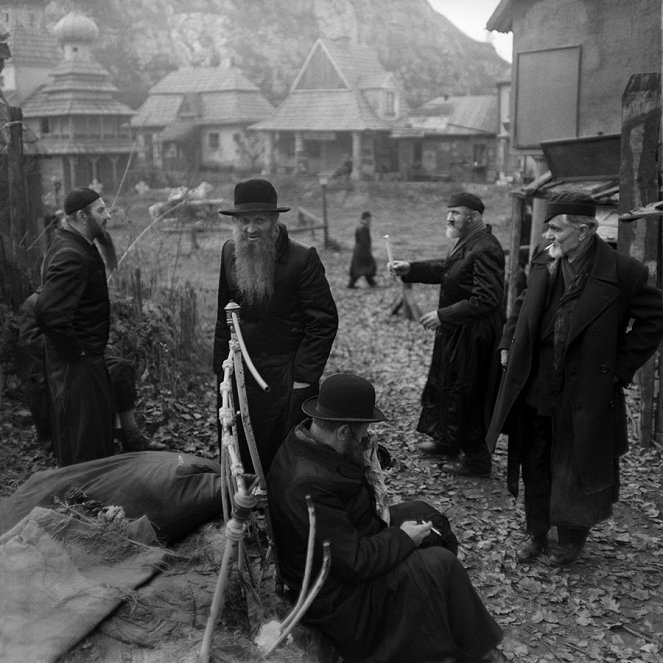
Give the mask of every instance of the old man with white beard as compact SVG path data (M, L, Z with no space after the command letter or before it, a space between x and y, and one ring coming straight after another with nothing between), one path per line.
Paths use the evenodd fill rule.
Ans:
M463 476L489 476L491 469L491 457L485 442L485 435L499 379L499 364L497 358L497 344L501 334L503 319L504 270L505 262L503 249L483 219L484 204L475 194L459 192L451 195L447 203L446 236L455 240L446 258L412 262L392 261L388 268L406 282L440 284L438 308L422 315L420 322L425 328L435 332L433 355L426 385L421 397L422 407L417 430L432 438L418 445L421 451L440 455L442 471Z
M249 373L245 376L251 422L263 471L267 473L275 453L291 428L302 420L301 404L308 398L317 394L320 380L337 331L338 315L322 263L315 249L289 238L286 227L278 222L279 214L291 208L278 206L276 190L270 182L259 178L238 183L234 192L234 206L220 212L233 218L233 238L225 243L222 249L218 296L218 310L214 344L213 367L219 382L223 376L223 362L227 358L230 333L226 320L225 307L231 300L241 306L241 331L251 358L271 390L263 392ZM241 457L246 471L253 467L239 425Z

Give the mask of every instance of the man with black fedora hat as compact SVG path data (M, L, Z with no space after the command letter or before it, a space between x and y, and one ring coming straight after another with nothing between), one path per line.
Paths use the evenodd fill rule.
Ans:
M311 496L317 517L312 574L320 567L323 541L330 541L331 563L328 579L303 618L303 623L316 628L328 637L346 660L382 663L407 661L413 663L451 659L467 661L506 661L496 647L503 634L484 606L456 555L457 543L444 516L424 502L408 502L390 507L390 525L378 515L372 489L366 478L364 458L369 423L384 421L384 413L375 406L375 389L369 381L357 375L340 373L324 379L318 396L306 400L301 409L310 417L292 430L273 461L268 480L270 510L283 582L297 592L303 580L308 540L308 516L306 496Z
M553 524L557 529L557 544L550 552L550 562L557 567L574 563L581 553L591 527L610 516L619 492L619 457L628 449L624 388L659 345L663 332L663 310L660 291L649 284L649 270L635 259L614 250L596 234L595 202L587 193L563 192L550 196L545 214L547 247L533 257L527 285L515 326L508 324L500 346L508 349L503 359L504 373L487 438L492 448L502 430L518 441L509 445L509 465L521 466L524 485L527 536L515 552L519 561L529 561L548 550L548 532Z
M267 472L274 454L290 428L302 419L301 402L318 392L319 383L337 331L338 315L321 260L316 250L290 238L285 225L278 222L279 214L291 208L278 205L276 188L268 181L260 178L237 183L234 193L234 207L219 211L233 219L233 236L222 248L218 296L218 311L214 343L213 368L221 380L223 372L223 361L227 358L230 335L224 309L231 299L241 306L242 335L254 364L271 389L264 393L249 374L246 379L249 411L263 471ZM240 426L240 450L245 469L251 470L252 465Z
M51 402L52 435L54 451L59 466L63 466L113 455L113 420L110 383L104 360L110 325L110 306L104 262L94 242L103 239L110 215L99 193L86 187L73 188L64 200L65 217L45 258L42 270L42 288L35 306L36 322L45 338L45 370Z
M451 194L447 204L446 235L454 241L445 259L426 260L413 262L395 261L390 263L390 271L408 283L440 283L438 308L421 316L420 322L426 329L435 330L433 353L427 382L421 397L422 410L416 430L432 438L418 445L423 452L441 455L442 471L465 476L489 476L491 468L491 457L485 442L485 435L500 375L497 347L503 324L504 269L505 262L503 249L483 219L484 205L480 198L468 191Z

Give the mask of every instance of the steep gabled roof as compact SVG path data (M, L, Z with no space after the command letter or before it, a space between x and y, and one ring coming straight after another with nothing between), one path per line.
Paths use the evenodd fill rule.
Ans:
M365 79L371 83L368 87L375 87L374 82L378 80L382 81L388 74L380 62L375 51L371 48L366 46L343 41L343 43L319 39L314 44L292 85L291 91L302 90L301 83L306 74L309 67L316 57L325 56L336 71L344 86L351 89L361 88L360 80Z
M473 95L458 97L441 97L430 100L416 110L400 125L393 132L394 137L400 137L430 135L496 135L498 131L498 99L496 95Z
M8 43L11 55L10 61L15 67L40 65L52 66L54 62L58 62L62 56L62 52L54 35L46 30L31 29L19 23L14 26L9 34Z
M291 93L278 107L269 118L251 126L249 129L277 131L344 131L389 130L393 124L379 119L361 92L354 90L342 90L298 90Z

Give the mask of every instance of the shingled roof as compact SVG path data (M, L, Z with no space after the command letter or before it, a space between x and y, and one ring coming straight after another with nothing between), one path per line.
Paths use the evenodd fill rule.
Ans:
M454 135L458 136L483 134L494 135L498 134L498 115L497 106L498 100L496 95L471 95L456 97L440 97L430 100L417 109L392 132L393 137L404 137L430 135Z
M193 113L186 116L198 125L245 124L261 120L273 112L273 106L262 94L258 87L251 82L239 71L233 68L209 67L188 67L169 73L151 89L147 98L138 110L132 121L133 127L164 127L178 120L187 101L190 106L195 106Z
M9 35L8 42L11 54L10 62L16 66L45 65L52 66L53 62L58 62L62 56L62 52L55 36L47 30L38 31L34 29L30 29L19 23L14 26Z
M292 131L342 131L389 130L393 124L379 119L359 90L299 90L292 93L281 103L270 117L251 126L251 130Z
M132 109L115 99L118 90L110 81L109 73L95 61L72 61L62 63L54 70L51 81L37 89L23 104L23 117L40 117L70 115L116 115L129 117L134 114Z

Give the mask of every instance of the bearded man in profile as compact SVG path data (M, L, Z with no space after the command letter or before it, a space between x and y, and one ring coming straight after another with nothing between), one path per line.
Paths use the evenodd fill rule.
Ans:
M255 179L237 183L234 193L234 207L220 212L233 218L233 238L225 243L222 250L218 296L218 309L214 344L213 367L219 384L223 378L223 362L228 356L230 333L226 320L225 307L231 300L240 305L241 331L251 359L271 390L263 392L249 372L245 374L250 417L262 468L265 475L277 450L291 428L302 420L301 404L308 398L317 394L320 380L337 331L338 313L317 250L289 238L286 227L278 222L279 214L291 209L277 205L277 192L267 180ZM250 470L252 466L242 427L238 426L240 451L245 470Z

